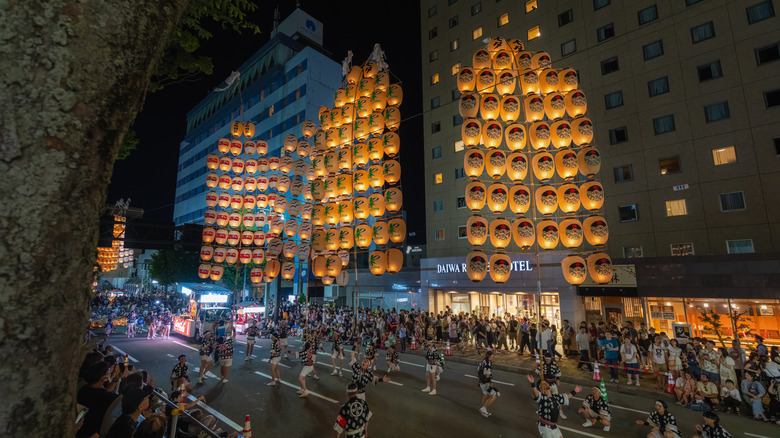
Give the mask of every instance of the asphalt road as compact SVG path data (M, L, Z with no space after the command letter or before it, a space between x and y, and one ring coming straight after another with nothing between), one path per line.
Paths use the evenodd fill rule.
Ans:
M330 343L325 344L326 352L318 356L317 371L321 380L307 379L307 386L312 395L300 400L297 395L300 362L296 359L282 360L280 370L284 385L272 387L266 385L270 380L270 366L268 362L270 339L261 339L255 347L253 360L245 362L246 350L243 336L238 337L228 383L223 384L219 378L219 369L212 369L203 384L196 384L199 361L196 346L175 335L168 340L147 340L144 335L129 340L121 334L109 340L121 353L128 353L136 367L148 370L162 389L169 390L169 376L179 354L186 354L195 395L205 395L207 410L219 417L224 428L243 428L245 415L251 415L252 432L254 437L320 437L333 436L332 428L341 404L346 400L345 387L351 380L351 373L345 362L344 377L331 376ZM478 411L481 398L474 365L447 362L435 396L420 392L425 386L424 360L418 356L400 354L401 371L391 373L391 382L372 386L367 391L366 398L373 415L369 428L369 437L538 437L535 412L538 406L531 400L531 391L525 376L509 372L495 371L494 383L502 394L490 408L492 416L486 419ZM649 427L635 425L635 420L646 418L654 403L652 399L614 393L608 395L612 406L613 422L611 431L605 432L598 427L584 428L577 411L582 400L576 400L563 410L568 418L558 422L565 437L646 437ZM780 437L780 427L722 413L722 424L736 437ZM673 404L671 408L685 437L695 436L695 425L703 423L700 414ZM384 352L380 350L377 375L385 375ZM290 338L290 350L298 349L300 342ZM563 383L560 392L571 390L571 386ZM589 388L580 393L582 399L588 394Z

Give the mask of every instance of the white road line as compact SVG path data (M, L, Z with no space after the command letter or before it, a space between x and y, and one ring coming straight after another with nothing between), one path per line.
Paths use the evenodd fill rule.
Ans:
M493 380L494 383L497 383L511 386L515 386L516 385L511 383L499 381L497 380ZM465 374L464 375L464 376L476 379L478 379L478 377L476 376Z
M198 349L182 343L177 341L171 341L174 343L179 345L190 349L195 351L199 351Z
M114 345L113 347L114 349L115 350L121 354L127 355L128 359L131 361L135 363L139 362L139 361L122 350Z
M207 371L205 375L206 377L217 378L217 376L210 371ZM195 367L194 370L194 371L199 373L200 369L199 367Z
M401 383L395 382L391 380L386 383L388 383L393 384L399 386L405 386Z
M414 363L403 361L399 360L398 362L400 363L404 363L410 365L422 368L424 368L427 366Z
M338 401L329 397L323 395L310 390L306 390L312 395L318 397L331 402L338 405ZM287 386L300 390L301 388L300 386L296 385L280 380L278 381ZM271 379L271 376L257 371L254 373L266 378Z
M198 405L219 419L232 428L237 431L243 430L243 426L240 426L236 423L232 421L228 418L214 409L202 402L198 402L197 406ZM192 401L196 400L195 396L189 395L188 399Z
M292 368L291 367L287 365L280 362L278 365L288 368ZM268 363L269 361L269 359L265 358L267 359L262 359L262 361Z
M639 413L647 415L650 415L650 412L639 410L634 409L620 406L609 403L610 407L625 410ZM577 397L570 397L573 399L580 400L584 401L585 399Z
M744 434L749 436L761 438L771 438L766 436L760 435L759 435L747 432L744 432Z
M558 424L557 427L563 430L583 435L588 437L595 438L605 438L602 436L593 434L575 429L567 427L562 426Z

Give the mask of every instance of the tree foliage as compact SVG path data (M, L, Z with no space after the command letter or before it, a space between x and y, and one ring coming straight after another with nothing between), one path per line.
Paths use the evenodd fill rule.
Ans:
M704 326L714 332L717 336L719 341L724 348L726 348L725 342L721 332L723 325L721 321L721 315L718 314L712 309L701 311L700 319L704 324Z
M136 133L133 129L129 129L123 140L122 146L118 153L117 160L122 160L127 158L133 150L135 150L140 140Z
M149 273L151 278L163 286L169 286L178 282L201 282L192 266L198 266L199 254L194 252L179 250L162 250L152 255L149 267Z

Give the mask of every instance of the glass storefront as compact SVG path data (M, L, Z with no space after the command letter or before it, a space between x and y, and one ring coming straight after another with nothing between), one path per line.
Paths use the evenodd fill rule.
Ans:
M526 317L535 319L538 312L538 298L536 294L520 293L508 293L494 292L486 293L430 290L430 309L442 309L449 307L456 314L478 314L485 317L490 317L507 313L521 318ZM543 292L542 297L542 316L560 327L561 319L561 313L559 296L558 292Z
M638 328L641 322L644 322L644 314L642 300L635 297L597 296L587 296L583 297L586 316L586 321L597 323L603 321L621 326L627 321L631 321Z

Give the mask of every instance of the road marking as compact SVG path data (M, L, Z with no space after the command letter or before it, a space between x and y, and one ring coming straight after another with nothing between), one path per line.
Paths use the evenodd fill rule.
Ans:
M177 341L173 341L173 343L177 344L184 347L188 348L195 351L199 351L198 349L183 343Z
M566 431L575 433L594 438L605 438L602 436L593 434L575 429L558 425L556 426L561 429Z
M207 371L205 375L206 377L217 378L217 376L210 371ZM194 371L199 373L200 372L200 368L195 366Z
M280 362L280 363L277 364L279 365L287 368L291 368L291 367L287 365ZM269 359L265 358L267 359L262 359L262 361L268 363L269 361Z
M616 405L609 403L610 407L625 410L639 413L647 415L650 415L650 412L624 407ZM573 399L580 400L584 401L585 399L577 397L570 397Z
M121 354L125 354L128 358L131 361L135 363L139 362L139 361L122 350L114 345L114 350L115 350Z
M306 390L312 395L318 397L331 402L338 405L338 401L329 397L323 395L310 390ZM287 386L300 390L301 388L300 386L289 383L285 381L279 380L279 382ZM254 373L266 378L271 379L271 376L257 371Z
M405 386L401 383L395 382L391 380L386 383L388 383L393 384L399 386Z
M744 432L745 435L761 438L769 438L769 437L761 435L759 435L747 432Z
M198 402L198 404L196 404L206 410L232 428L237 431L243 430L243 427L232 421L228 418L214 409L202 402ZM189 395L188 399L192 401L196 400L195 396Z
M403 361L399 360L398 362L400 363L404 363L410 365L422 368L424 368L427 366L414 363Z
M497 383L511 386L515 386L515 384L504 382L496 380L493 380L494 383ZM465 374L464 375L464 376L476 379L478 379L478 377L476 376Z

